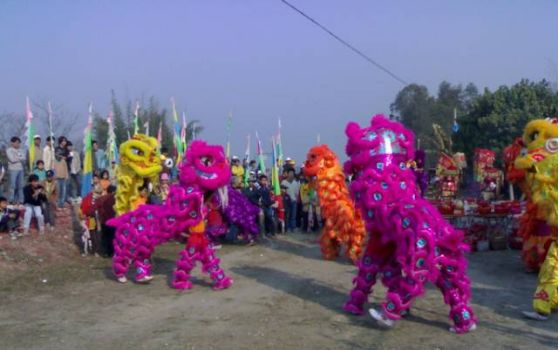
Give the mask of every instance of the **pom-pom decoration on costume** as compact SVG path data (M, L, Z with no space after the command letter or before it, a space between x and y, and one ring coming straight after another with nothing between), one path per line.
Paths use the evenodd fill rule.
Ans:
M415 298L424 294L424 285L429 281L435 283L443 294L445 303L450 306L450 317L454 324L453 331L463 333L475 328L476 318L469 304L470 294L470 281L466 274L467 264L464 254L469 248L463 242L463 234L452 227L427 200L422 199L416 185L415 174L406 164L415 157L414 134L400 124L386 119L382 114L373 117L369 126L362 128L356 123L349 123L346 129L348 140L346 151L350 158L344 168L354 176L351 188L357 206L362 212L369 238L364 254L358 265L358 273L354 280L354 287L344 309L352 313L361 314L378 276L388 289L381 313L370 311L379 321L387 325L402 317L410 309Z
M317 192L324 222L323 230L320 240L321 250L324 258L329 260L336 258L342 245L346 246L345 254L353 261L357 261L361 255L365 237L365 228L359 211L356 211L345 181L345 175L337 156L325 145L312 147L307 154L307 159L303 168L304 174L309 177L316 177Z

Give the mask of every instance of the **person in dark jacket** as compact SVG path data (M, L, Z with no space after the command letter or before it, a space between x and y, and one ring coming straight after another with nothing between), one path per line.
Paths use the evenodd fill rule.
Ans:
M40 234L44 234L44 219L41 207L43 202L47 201L43 186L40 184L38 176L33 174L28 177L28 183L23 189L25 210L24 219L24 235L28 234L31 221L33 214L38 221L39 231Z
M108 257L112 257L114 252L113 243L115 235L115 228L106 224L108 221L116 216L114 208L116 187L113 184L107 187L107 194L103 195L96 200L94 206L97 213L99 222L101 226L101 230L102 234L101 239L102 253Z
M261 209L264 220L265 235L269 237L275 236L276 232L276 224L275 220L274 209L277 205L272 196L271 189L268 182L268 177L265 175L259 175L259 182L260 186L257 191L259 200L259 205Z

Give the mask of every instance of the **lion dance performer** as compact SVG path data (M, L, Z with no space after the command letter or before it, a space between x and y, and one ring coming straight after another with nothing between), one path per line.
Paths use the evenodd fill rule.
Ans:
M532 201L536 204L536 215L538 219L544 220L551 230L551 239L548 244L546 257L540 269L538 279L538 285L533 297L533 307L534 311L524 312L524 316L538 320L546 320L553 309L557 309L558 303L558 257L557 253L558 193L557 183L558 179L558 137L557 120L541 119L529 122L524 130L523 141L527 149L527 154L523 153L515 160L515 167L524 170Z
M358 265L358 273L354 280L354 287L343 309L354 314L361 314L378 276L388 289L381 311L370 309L370 313L382 327L390 327L410 309L414 299L424 294L424 285L429 281L435 283L443 294L445 303L450 306L450 317L454 324L449 330L458 333L464 333L476 329L476 318L469 304L470 294L470 281L466 274L467 262L463 254L469 250L463 242L463 233L455 229L441 217L438 210L420 196L413 170L407 167L407 163L414 158L414 134L400 124L386 119L382 114L373 117L369 126L364 128L353 122L347 125L346 132L348 139L346 151L350 159L345 165L346 171L356 176L350 187L357 205L365 219L369 238L364 254Z
M214 290L228 288L233 282L231 278L227 277L219 265L220 261L214 254L214 250L205 232L205 219L206 213L205 200L211 197L214 191L228 184L231 174L222 146L207 145L204 141L194 141L191 145L179 167L179 184L171 186L168 197L162 205L143 205L110 221L109 224L117 228L115 238L115 253L113 259L113 271L120 282L126 282L126 273L132 261L136 267L136 281L147 282L152 279L150 259L155 246L173 239L181 238L188 231L186 247L181 252L174 274L173 287L179 289L191 289L190 274L197 261L202 262L202 269L212 277Z
M354 209L354 204L351 198L345 182L345 175L336 155L326 145L314 146L309 151L302 171L307 177L317 177L317 192L322 215L325 220L323 231L320 239L321 249L324 259L331 260L337 257L342 244L346 244L346 254L352 261L356 262L361 254L365 236L365 227L359 212Z
M155 186L158 182L158 178L159 174L162 170L156 139L142 134L136 134L129 140L121 144L119 149L120 155L120 163L116 170L117 182L117 188L115 204L115 211L118 216L135 209L133 204L137 202L139 195L139 188L144 185L145 181L149 181Z
M519 220L519 224L518 235L523 239L522 252L522 259L528 272L538 271L546 256L548 247L551 239L551 229L545 220L539 219L537 216L538 209L536 204L532 201L530 189L526 179L526 173L524 169L518 169L515 165L516 158L519 157L524 147L523 137L519 137L512 144L505 148L504 153L504 161L507 179L510 184L517 185L522 191L526 197L526 209Z

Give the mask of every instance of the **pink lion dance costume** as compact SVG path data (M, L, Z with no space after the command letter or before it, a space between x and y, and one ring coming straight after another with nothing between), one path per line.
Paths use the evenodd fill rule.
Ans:
M132 261L136 269L136 281L147 282L152 279L150 259L155 246L173 239L181 238L188 231L186 247L182 250L174 272L173 287L179 289L191 289L190 274L198 260L202 265L202 270L212 278L214 290L228 288L233 282L220 267L220 259L214 255L214 251L205 232L205 219L207 211L204 201L216 190L227 185L231 175L227 161L221 146L208 145L202 141L193 141L179 167L179 184L171 186L168 197L162 205L143 205L110 221L109 224L117 228L114 245L113 270L119 281L126 282L125 276Z
M466 274L467 262L463 254L469 250L463 242L463 234L446 222L432 205L421 197L413 170L407 167L407 162L415 156L413 133L398 123L390 121L381 114L372 118L370 126L363 129L356 123L348 123L346 130L348 140L346 151L350 158L345 165L345 170L354 177L351 186L357 208L361 209L369 235L369 240L363 256L358 265L359 271L353 281L354 287L343 309L354 314L361 314L378 276L388 289L381 313L371 308L370 313L381 325L389 327L408 312L415 298L423 294L426 282L430 281L436 284L443 294L445 303L452 308L449 315L454 324L450 330L457 333L464 333L476 329L476 317L468 304L470 297L470 281Z

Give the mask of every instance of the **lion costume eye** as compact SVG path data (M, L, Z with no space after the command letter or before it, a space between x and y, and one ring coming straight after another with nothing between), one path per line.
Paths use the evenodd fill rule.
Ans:
M208 156L204 156L200 158L201 162L206 166L209 166L213 164L213 159L210 157Z
M132 153L138 156L143 156L144 154L145 153L141 150L137 148L133 147L132 146L131 151Z
M539 136L539 132L537 131L533 132L530 136L530 140L533 141L537 140L538 136Z

